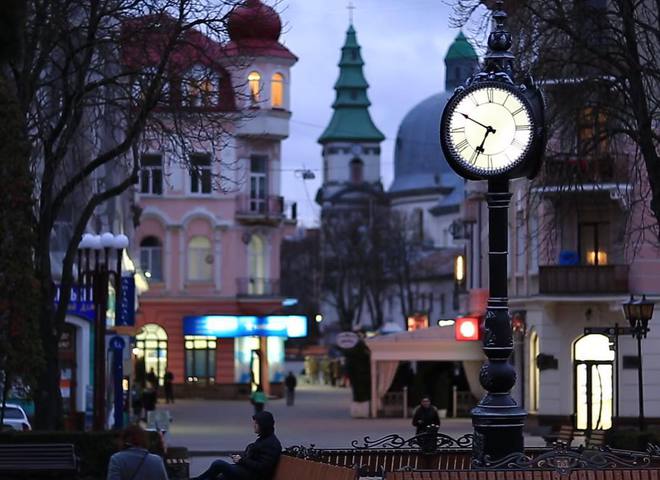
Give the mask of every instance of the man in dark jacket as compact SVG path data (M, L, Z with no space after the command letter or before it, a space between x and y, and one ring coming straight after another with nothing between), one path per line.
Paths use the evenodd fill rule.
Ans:
M253 415L254 431L258 436L255 442L247 446L242 455L232 455L233 464L218 459L212 463L209 469L193 480L209 480L213 479L232 480L271 480L274 473L281 454L282 447L274 432L274 417L269 411L262 411Z
M437 409L432 405L429 396L423 396L420 405L414 411L412 422L412 425L416 427L416 434L418 435L426 432L428 427L432 425L439 426L440 424L440 418Z
M297 379L290 370L285 380L286 392L286 405L291 407L294 403L295 397L295 389L297 385Z

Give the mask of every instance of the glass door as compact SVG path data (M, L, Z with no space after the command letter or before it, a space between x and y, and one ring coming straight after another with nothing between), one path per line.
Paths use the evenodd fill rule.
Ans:
M614 353L610 350L608 337L601 335L586 335L576 342L574 367L575 379L575 404L576 428L582 430L602 430L611 428L613 412L613 363Z

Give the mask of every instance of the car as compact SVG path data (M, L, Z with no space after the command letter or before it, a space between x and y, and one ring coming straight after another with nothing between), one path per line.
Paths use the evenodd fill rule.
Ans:
M25 412L21 406L7 403L5 406L4 417L2 428L3 432L8 427L17 431L28 431L33 430Z

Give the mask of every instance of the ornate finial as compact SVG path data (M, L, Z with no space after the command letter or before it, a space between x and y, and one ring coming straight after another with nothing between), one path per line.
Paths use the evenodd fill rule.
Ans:
M349 22L351 26L353 23L353 11L357 8L353 5L353 1L349 1L347 8L349 12Z
M512 45L512 41L511 34L506 30L505 23L507 15L503 8L504 0L497 0L495 9L492 15L494 24L488 39L488 44L489 50L485 57L486 70L494 72L505 72L512 78L512 67L513 55L509 50Z

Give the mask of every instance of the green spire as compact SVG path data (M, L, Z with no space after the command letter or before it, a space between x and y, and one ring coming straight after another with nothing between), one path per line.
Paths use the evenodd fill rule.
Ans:
M465 36L461 30L454 41L450 47L445 58L445 61L451 60L462 59L477 60L478 58L477 54L473 47L470 43Z
M336 91L336 98L332 106L334 110L332 119L318 141L322 144L334 141L354 141L377 142L384 140L384 136L374 124L367 109L371 105L367 95L368 83L364 76L363 70L364 62L361 56L360 47L357 41L355 29L351 23L348 29L339 64L340 73L334 87Z

